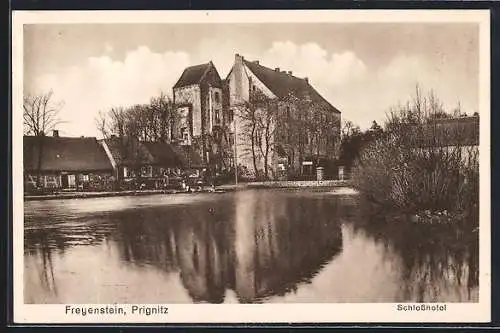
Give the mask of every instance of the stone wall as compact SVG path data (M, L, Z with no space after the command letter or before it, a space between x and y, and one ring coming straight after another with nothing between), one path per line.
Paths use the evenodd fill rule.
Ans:
M193 136L197 136L201 135L202 128L201 121L202 114L201 105L201 101L200 90L199 86L195 85L184 87L174 89L174 100L176 104L191 104L192 108L192 119L193 133L190 134Z

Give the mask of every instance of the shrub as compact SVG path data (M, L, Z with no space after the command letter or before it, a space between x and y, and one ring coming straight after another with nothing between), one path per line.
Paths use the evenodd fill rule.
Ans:
M426 98L422 98L417 92L417 97L405 106L391 112L386 123L384 134L363 148L353 170L353 184L370 200L384 207L412 213L424 210L444 210L465 212L471 219L476 220L479 196L479 166L477 146L466 146L469 139L478 133L471 133L470 129L454 125L444 126L435 120L434 113L443 111L441 105L432 93ZM476 128L474 122L471 127Z

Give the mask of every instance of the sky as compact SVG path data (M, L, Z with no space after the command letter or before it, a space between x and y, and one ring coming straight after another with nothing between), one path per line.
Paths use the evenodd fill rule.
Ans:
M249 60L259 60L262 65L272 68L279 67L299 77L308 77L310 82L328 101L342 112L342 118L353 122L363 128L368 128L373 120L383 124L389 108L408 100L414 92L417 83L425 90L433 90L447 108L452 109L459 104L468 115L478 111L479 39L479 26L473 23L364 23L185 24L114 24L36 24L24 26L24 94L37 94L53 90L55 102L64 102L59 115L64 122L58 128L62 136L99 136L94 120L99 112L115 107L144 103L161 92L172 95L172 88L186 66L213 61L221 77L226 78L237 53Z

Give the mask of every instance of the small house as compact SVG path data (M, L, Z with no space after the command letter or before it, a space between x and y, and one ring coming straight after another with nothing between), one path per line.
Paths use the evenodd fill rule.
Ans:
M102 190L109 186L113 172L113 168L104 150L95 137L60 137L58 130L53 130L53 136L23 136L23 166L25 178L25 191L32 191L39 187L49 189L83 189Z

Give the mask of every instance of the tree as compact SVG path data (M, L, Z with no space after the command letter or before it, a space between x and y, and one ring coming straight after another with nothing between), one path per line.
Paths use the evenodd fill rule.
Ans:
M24 135L41 136L47 135L48 132L56 128L56 126L62 123L59 117L59 113L63 105L63 102L54 102L53 98L53 92L51 89L49 92L38 95L28 95L24 97L23 102L24 130Z
M274 99L266 99L258 110L256 119L257 121L257 142L260 153L263 159L264 173L265 179L269 179L270 156L274 152L276 143L275 136L277 128L278 114L278 102Z
M44 139L48 132L55 129L57 125L63 123L59 117L59 113L63 105L63 102L55 102L53 99L53 92L51 89L49 92L38 95L28 95L23 98L23 115L24 121L23 125L24 129L24 134L34 136L36 137L38 155L37 168L37 186L41 187L41 174L43 157Z
M164 142L170 142L174 124L178 121L179 114L178 116L175 104L171 98L164 93L162 91L159 96L152 97L149 105L152 116L149 120L153 122L152 125L155 133L154 137L155 141Z

